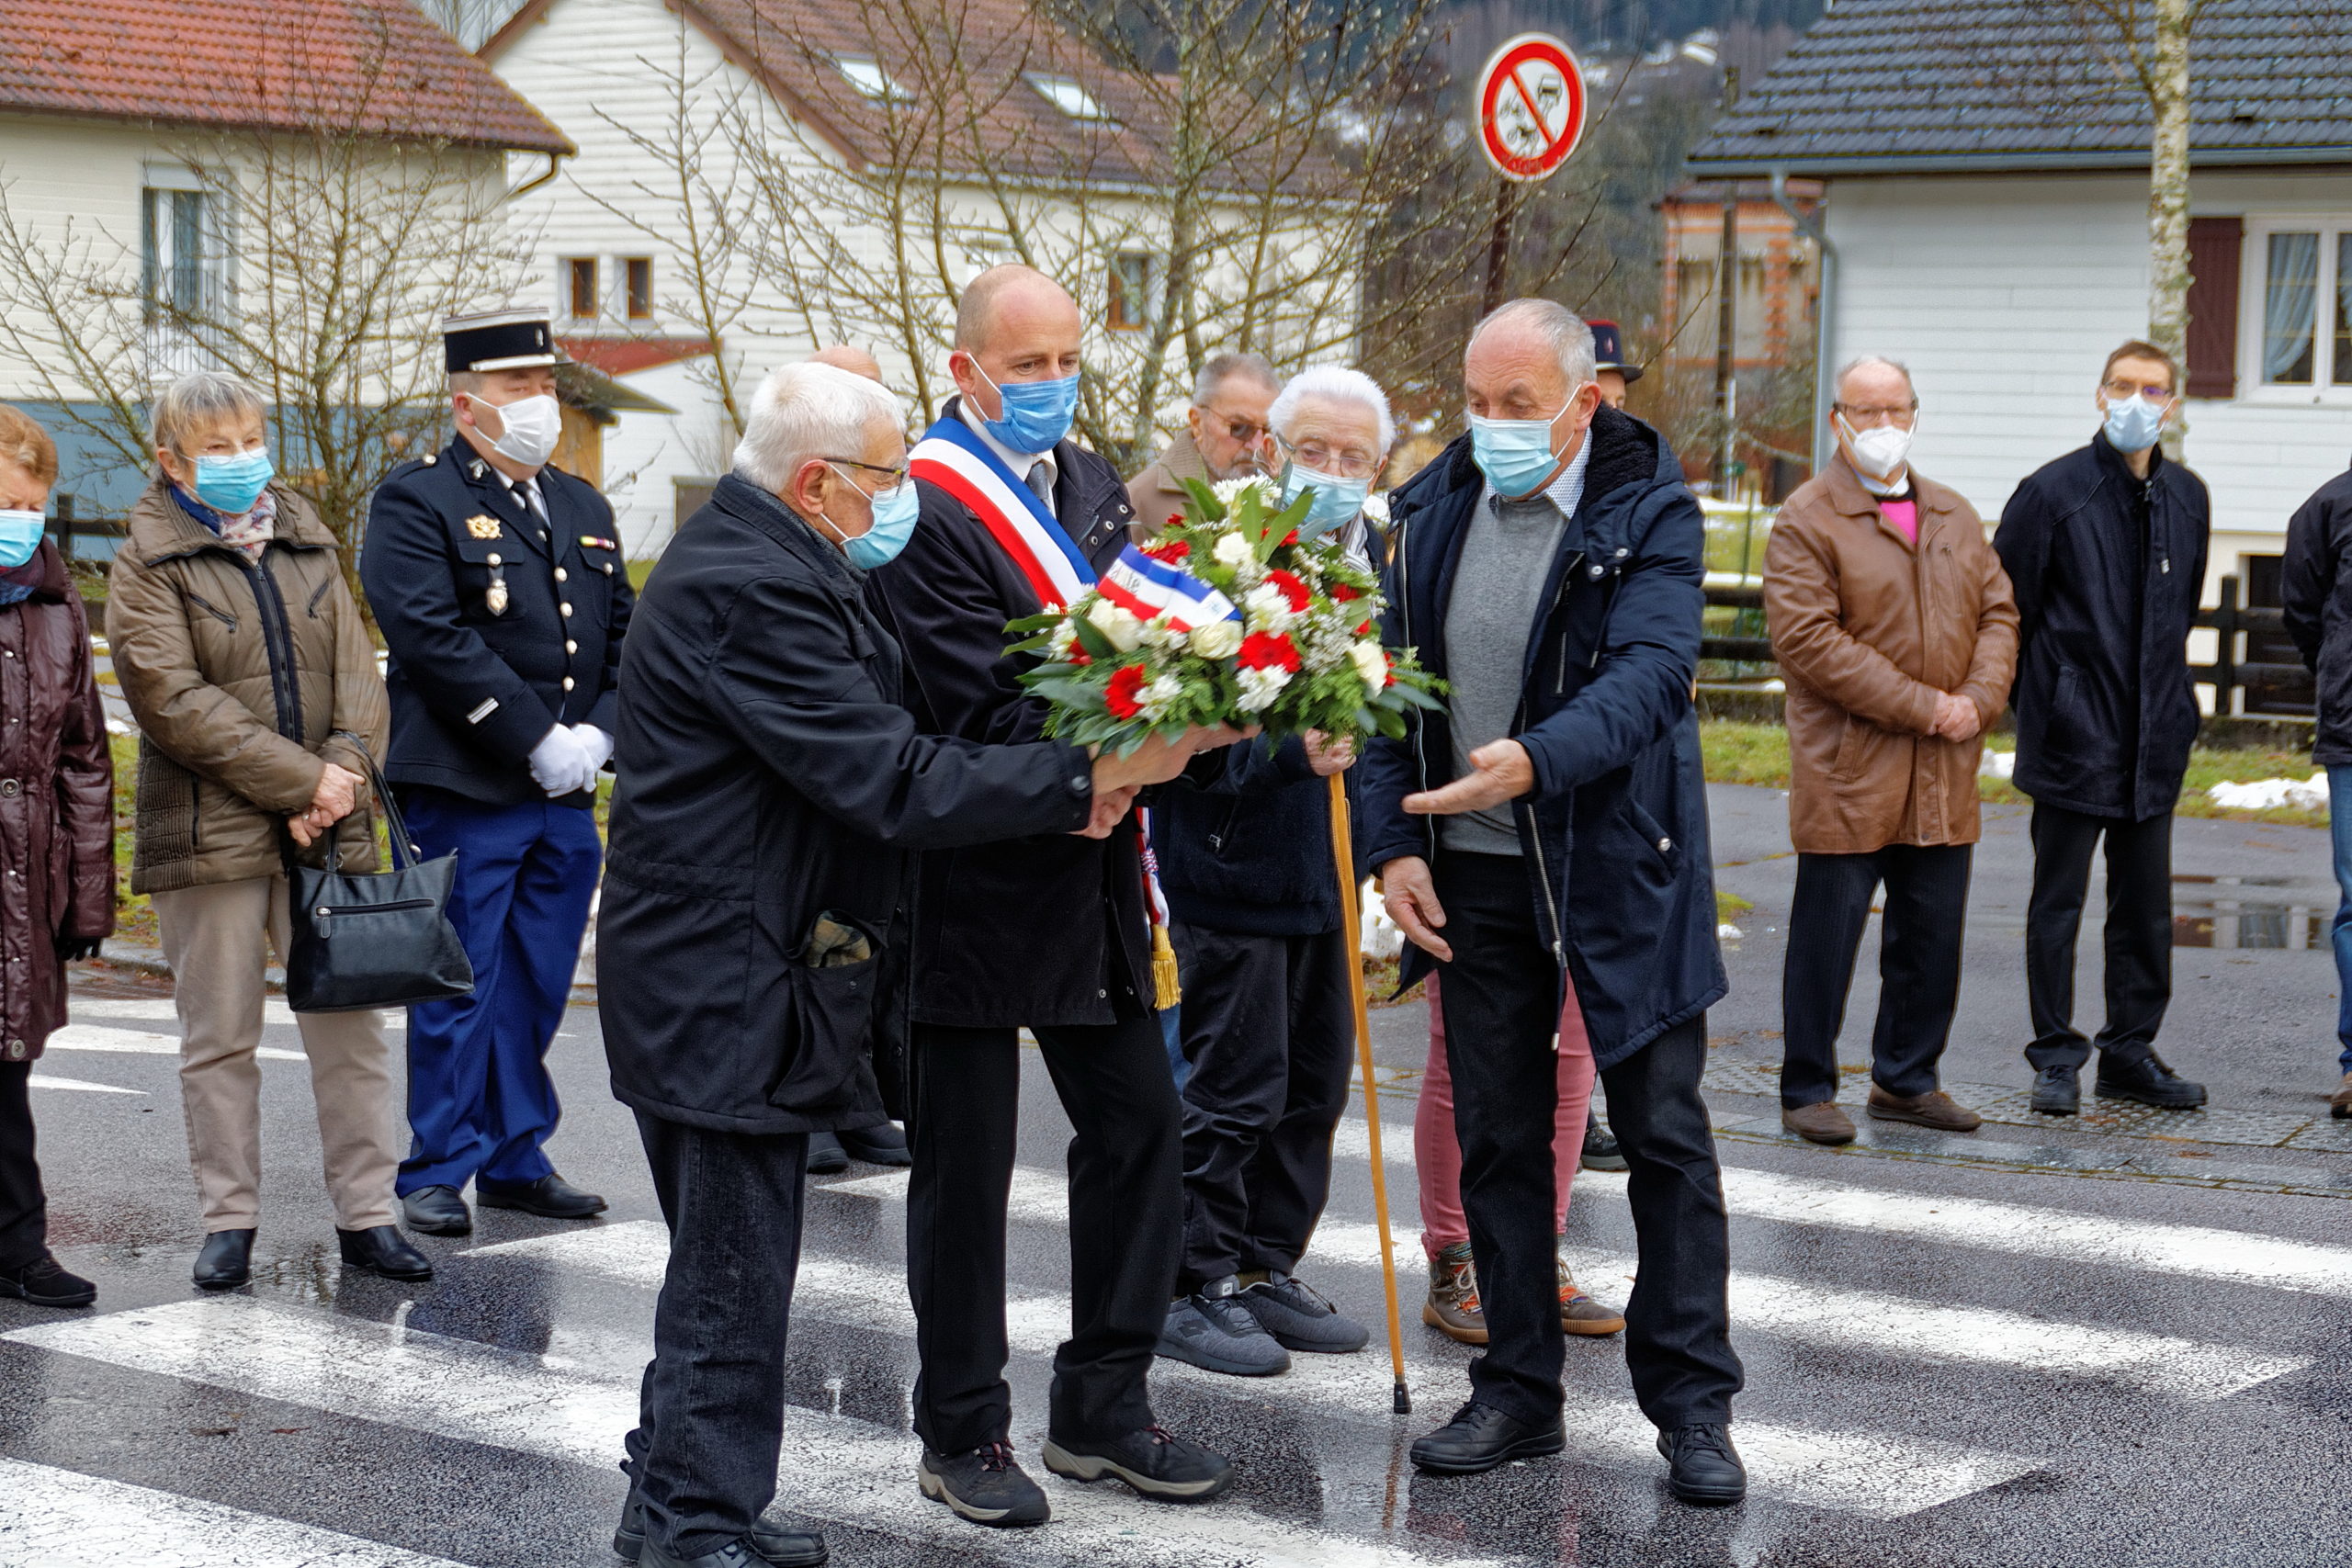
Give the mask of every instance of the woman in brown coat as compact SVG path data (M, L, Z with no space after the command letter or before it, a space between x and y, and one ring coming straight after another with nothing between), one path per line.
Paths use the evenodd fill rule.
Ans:
M47 1249L45 1199L38 1168L28 1094L31 1069L51 1033L66 1021L65 962L95 955L114 924L112 768L85 611L56 546L42 536L42 518L58 468L54 446L38 425L17 410L0 404L0 1292L47 1306L84 1307L95 1300L95 1286L62 1268Z
M203 373L178 380L157 400L153 418L159 472L129 513L129 536L111 570L107 622L113 667L141 733L132 887L153 897L183 1031L182 1099L207 1237L193 1271L198 1287L221 1290L246 1283L260 1207L260 1038L268 949L286 954L290 927L284 855L349 817L339 841L345 871L375 868L360 747L380 753L389 728L388 702L370 639L343 578L334 536L297 493L273 481L261 396L232 377ZM430 1278L431 1265L395 1227L392 1183L397 1163L391 1063L379 1012L300 1015L342 1258L345 1265L402 1280Z

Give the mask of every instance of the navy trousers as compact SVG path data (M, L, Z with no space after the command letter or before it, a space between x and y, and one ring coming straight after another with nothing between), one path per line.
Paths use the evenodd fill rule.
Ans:
M437 789L411 786L400 797L412 837L427 858L456 852L459 866L448 913L474 969L475 989L468 998L413 1006L408 1030L410 1152L395 1183L401 1195L435 1184L462 1190L472 1178L510 1185L535 1181L553 1169L541 1149L560 1120L560 1105L543 1060L566 1008L603 853L592 811L548 803L491 807Z

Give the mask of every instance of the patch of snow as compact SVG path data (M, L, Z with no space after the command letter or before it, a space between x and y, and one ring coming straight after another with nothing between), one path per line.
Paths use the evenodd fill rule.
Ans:
M1731 923L1720 923L1716 933L1720 941L1737 941L1742 939L1744 934L1739 927Z
M2017 759L2016 753L1996 751L1987 748L1981 755L1978 776L2004 780L2013 779Z
M2244 784L2226 782L2211 786L2207 795L2215 805L2231 809L2269 809L2289 808L2315 811L2326 809L2328 803L2327 778L2324 771L2314 772L2307 781L2276 778Z
M1365 957L1376 959L1391 959L1401 954L1404 940L1400 929L1387 917L1384 902L1374 895L1373 880L1367 877L1359 891L1360 917L1360 948Z

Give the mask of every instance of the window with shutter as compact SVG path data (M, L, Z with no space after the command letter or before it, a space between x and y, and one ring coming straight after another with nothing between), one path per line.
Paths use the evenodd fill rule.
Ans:
M2191 218L2189 238L2190 265L2193 279L2188 298L2188 396L2203 399L2231 399L2236 395L2241 258L2244 247L2244 219L2231 216Z

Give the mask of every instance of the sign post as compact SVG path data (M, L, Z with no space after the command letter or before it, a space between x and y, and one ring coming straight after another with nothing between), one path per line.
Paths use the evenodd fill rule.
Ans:
M1498 307L1507 280L1510 231L1517 204L1514 186L1542 182L1558 170L1578 145L1585 130L1587 94L1582 70L1565 42L1547 35L1528 32L1509 39L1489 58L1480 74L1477 90L1479 141L1487 158L1501 176L1492 231L1482 313Z

